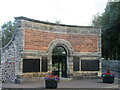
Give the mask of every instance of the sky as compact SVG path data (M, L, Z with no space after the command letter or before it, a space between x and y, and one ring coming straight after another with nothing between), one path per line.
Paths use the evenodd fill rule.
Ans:
M6 22L15 20L14 19L14 17L22 16L27 17L29 18L38 20L43 21L55 22L56 20L61 21L61 24L73 25L86 26L92 25L91 24L91 22L94 14L95 16L97 13L101 13L105 11L104 10L106 6L108 0L0 0L0 27Z

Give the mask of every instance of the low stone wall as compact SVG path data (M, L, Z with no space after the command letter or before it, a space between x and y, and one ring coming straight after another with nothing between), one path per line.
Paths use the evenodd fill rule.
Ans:
M19 64L21 61L20 55L21 47L21 40L22 36L21 38L21 33L20 29L16 29L12 38L8 44L4 47L0 50L2 50L1 59L1 75L2 79L1 77L0 80L2 80L2 82L14 83L15 81L16 75L18 75L20 70L20 64Z
M81 74L77 73L79 74L76 73L73 77L74 81L75 80L88 79L99 79L101 77L99 77L97 72L89 72L85 73L79 73Z
M15 82L17 84L29 82L34 82L42 80L44 80L44 77L48 74L43 72L44 73L39 73L35 72L37 73L24 73L20 75L17 76Z
M102 68L107 69L115 70L120 71L120 61L116 60L102 60Z
M11 47L7 47L9 48L5 50L2 54L2 60L4 60L2 64L2 81L5 82L14 82L15 78L15 69L16 57L15 52L16 54L16 47L13 45L9 46Z

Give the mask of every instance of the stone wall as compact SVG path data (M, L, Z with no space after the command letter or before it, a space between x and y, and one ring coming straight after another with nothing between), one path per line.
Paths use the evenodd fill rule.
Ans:
M73 58L71 57L75 56L80 57L80 60L99 60L99 59L101 56L101 33L100 29L95 27L89 26L75 26L56 24L51 23L47 23L29 19L24 18L24 19L21 20L21 27L24 28L24 44L23 48L24 50L23 54L24 58L35 58L37 55L38 59L40 55L48 55L50 62L52 62L52 59L50 55L52 55L53 54L48 52L51 51L51 53L53 49L55 46L60 45L68 49L65 49L69 51L72 48L67 48L68 45L63 44L65 43L63 42L68 42L70 45L73 48L68 56L68 63L67 63L70 68L68 71L71 70L69 71L73 72ZM28 54L29 53L33 53L32 54L34 57L30 56L32 57L28 56L31 54L26 55L25 54L26 50ZM75 74L78 73L87 73L83 71L77 71L79 72L74 72ZM58 41L54 44L53 45L51 49L51 43L55 41ZM91 72L93 73L97 73L100 71L95 71L97 72ZM51 68L52 63L49 63L49 64ZM90 70L89 72L91 73ZM36 55L35 53L36 51ZM80 67L81 69L81 66ZM101 70L101 67L100 68Z
M2 81L5 82L14 82L15 78L15 58L16 48L14 45L8 48L8 49L3 52L3 56L2 60L4 60L2 64L3 65L2 69L3 67L2 72Z
M20 57L21 43L21 37L22 39L21 34L21 30L17 29L16 29L14 33L13 37L9 43L4 47L2 49L2 56L1 60L2 64L1 62L2 72L2 81L5 82L10 82L14 83L17 75L20 73L20 61L21 61Z
M24 29L24 43L23 50L33 50L43 52L43 51L47 52L49 48L49 45L55 40L59 40L61 39L66 41L70 43L73 49L74 53L75 56L75 54L78 55L79 53L79 56L84 54L87 55L100 57L101 55L101 31L98 27L86 26L78 26L66 25L60 24L48 23L31 19L23 17L24 18L20 17L19 19L19 17L16 19L20 20L20 27Z
M24 40L23 45L23 49L24 51L27 50L43 51L48 51L49 46L51 42L56 39L62 39L67 41L72 45L74 52L77 52L76 55L78 52L82 54L80 54L78 55L89 53L90 56L93 55L101 56L101 32L100 28L96 27L88 26L79 26L67 25L61 24L49 23L36 20L24 17L17 17L14 19L18 20L18 26L24 29L23 40Z

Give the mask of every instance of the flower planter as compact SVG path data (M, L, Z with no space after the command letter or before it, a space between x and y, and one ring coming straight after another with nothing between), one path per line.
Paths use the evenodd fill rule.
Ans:
M56 89L58 84L59 83L55 80L45 80L45 87L49 89Z
M102 73L101 77L103 78L103 83L113 83L114 81L115 74L110 72L109 68L106 73Z
M113 83L114 81L114 77L112 76L105 76L107 77L103 77L103 83Z

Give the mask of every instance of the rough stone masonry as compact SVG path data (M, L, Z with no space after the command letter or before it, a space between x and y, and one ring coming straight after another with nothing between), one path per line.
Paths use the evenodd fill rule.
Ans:
M56 72L59 77L69 78L73 78L79 76L89 75L90 76L94 74L98 76L101 72L101 65L100 61L101 55L101 29L97 27L89 26L77 26L60 24L45 22L32 19L24 17L15 17L16 21L17 21L16 25L16 29L14 32L13 38L11 40L6 46L2 48L2 81L4 82L21 83L27 81L34 81L41 80L41 77L43 77L48 74L48 73L53 71L53 66L57 68L55 72ZM61 49L62 53L60 54L55 55L54 50L55 52L55 48L60 49Z

